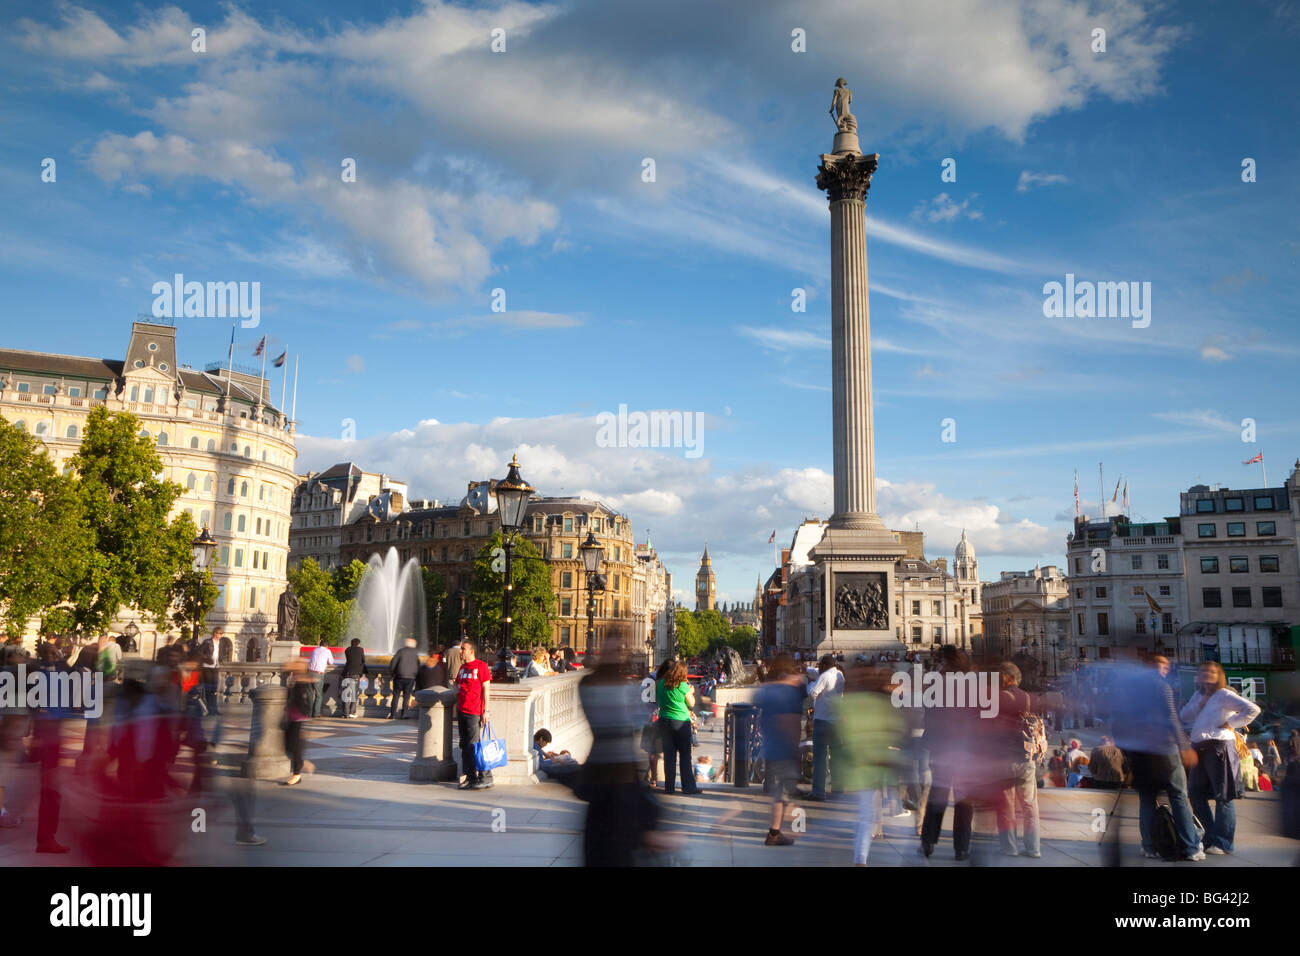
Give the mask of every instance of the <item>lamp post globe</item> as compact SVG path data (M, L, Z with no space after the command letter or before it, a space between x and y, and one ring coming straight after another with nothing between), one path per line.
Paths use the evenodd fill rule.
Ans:
M584 569L587 588L587 610L588 624L586 642L586 653L591 653L595 650L594 621L595 608L594 593L597 574L605 553L603 548L592 532L588 531L587 537L579 548Z
M211 536L205 524L200 534L191 542L193 561L193 569L197 571L203 571L209 566L212 556L215 551L217 544L216 540Z
M520 476L517 455L513 455L506 478L496 482L495 492L498 504L498 512L502 530L505 555L505 582L503 600L503 615L501 635L501 650L512 649L512 554L516 534L523 528L528 500L536 489Z

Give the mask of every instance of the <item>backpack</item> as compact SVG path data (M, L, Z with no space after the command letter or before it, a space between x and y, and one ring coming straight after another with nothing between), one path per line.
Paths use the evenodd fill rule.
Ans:
M1023 748L1024 758L1031 762L1036 762L1046 756L1049 748L1043 721L1039 716L1032 714L1023 714L1019 720L1020 740Z
M1180 857L1179 843L1172 811L1167 803L1158 803L1153 817L1151 837L1154 850L1161 859L1167 861L1177 861Z

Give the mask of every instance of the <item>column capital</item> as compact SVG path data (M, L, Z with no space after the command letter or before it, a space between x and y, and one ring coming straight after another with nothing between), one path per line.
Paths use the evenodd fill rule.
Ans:
M864 201L873 175L877 168L879 154L823 154L816 178L818 188L828 193L829 201L833 203L842 200L857 200Z

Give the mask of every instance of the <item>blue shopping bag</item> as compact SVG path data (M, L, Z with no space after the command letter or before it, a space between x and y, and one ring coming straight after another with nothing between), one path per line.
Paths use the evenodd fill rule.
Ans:
M485 772L507 765L507 759L505 742L493 735L490 723L485 723L479 739L474 746L476 765L478 772Z

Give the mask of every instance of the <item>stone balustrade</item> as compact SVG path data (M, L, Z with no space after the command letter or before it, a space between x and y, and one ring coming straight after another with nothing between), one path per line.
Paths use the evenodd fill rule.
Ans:
M491 684L489 718L495 735L506 742L508 765L493 772L495 783L510 785L539 783L537 754L533 749L533 734L544 727L554 738L548 749L556 751L569 750L577 761L586 760L593 739L579 697L579 685L587 672L580 671L557 675L527 679L515 684ZM458 747L455 759L461 759Z

